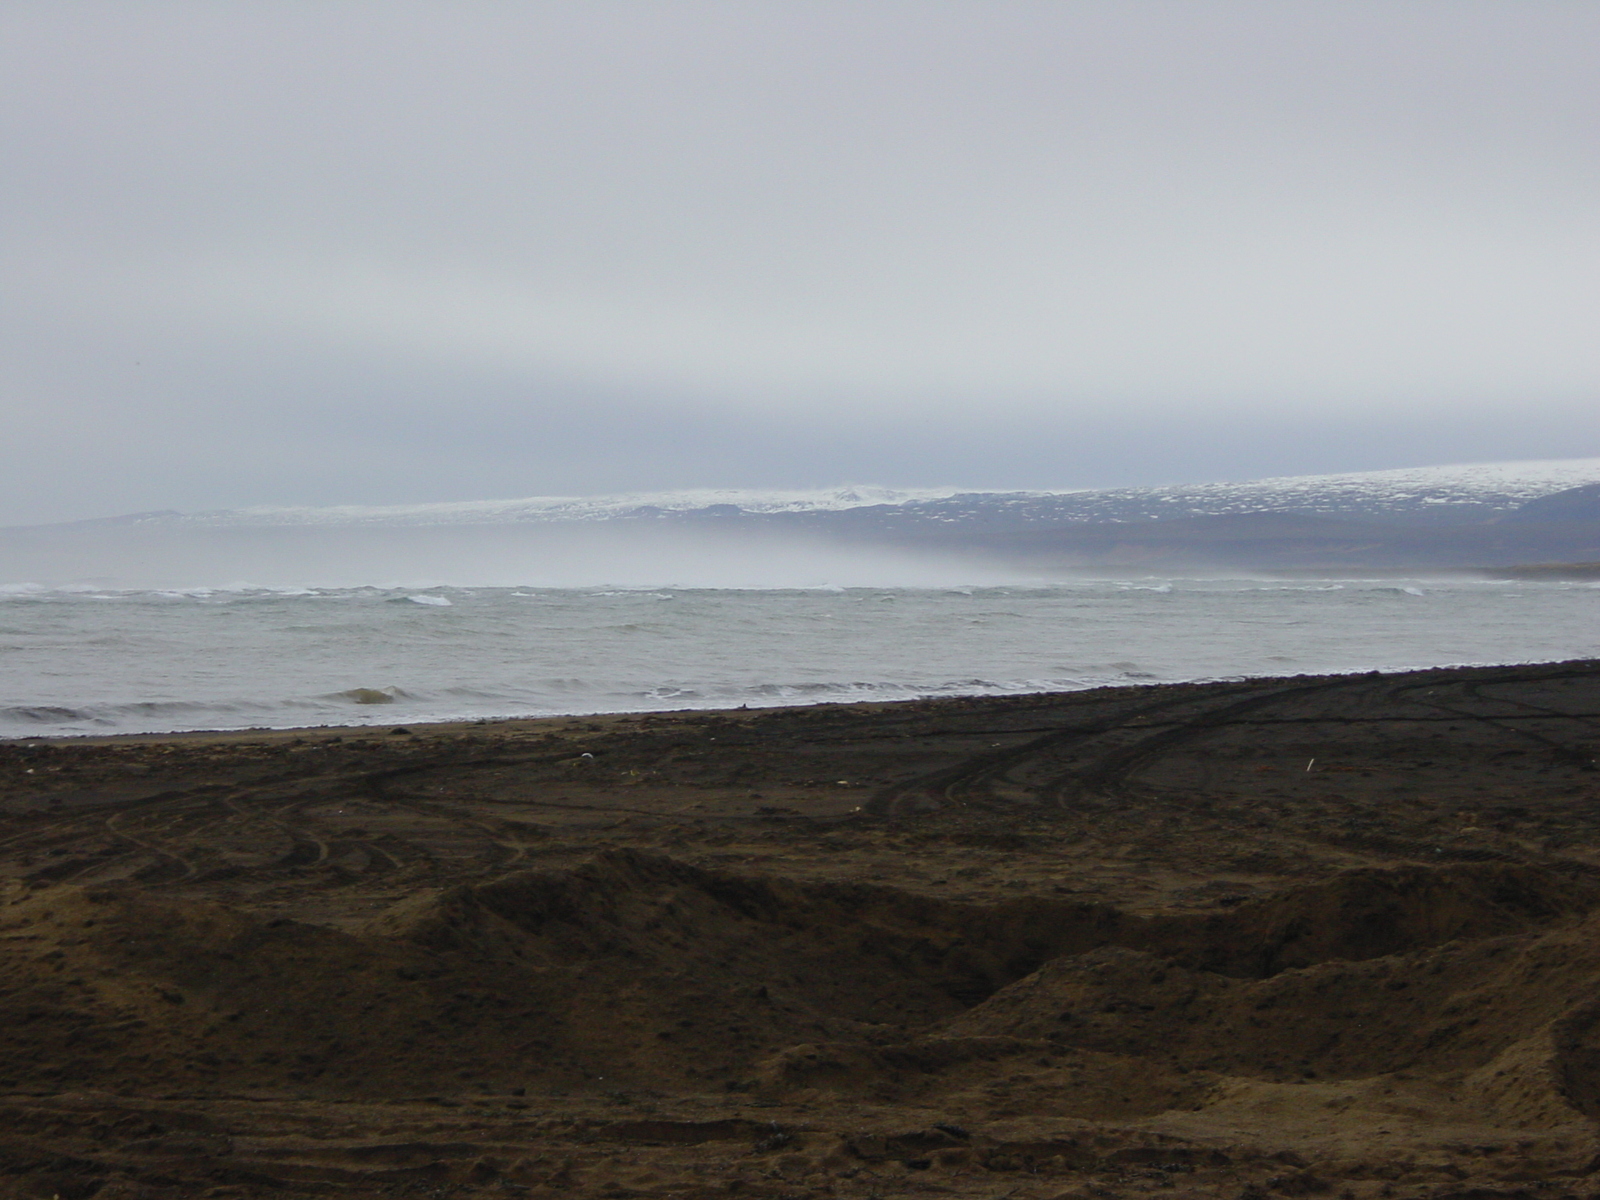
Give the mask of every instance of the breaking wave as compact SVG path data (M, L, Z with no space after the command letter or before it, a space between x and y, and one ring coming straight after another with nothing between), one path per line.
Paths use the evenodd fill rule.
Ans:
M1343 579L1264 587L1261 580L1182 580L1157 578L1006 587L721 589L605 588L201 588L148 591L26 586L0 589L0 738L329 725L370 725L584 713L836 703L1070 690L1109 685L1567 659L1600 655L1593 619L1594 588L1567 584Z

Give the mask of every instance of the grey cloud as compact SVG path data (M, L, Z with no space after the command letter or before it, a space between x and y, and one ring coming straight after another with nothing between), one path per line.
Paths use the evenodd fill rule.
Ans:
M0 128L13 174L0 201L6 326L1 521L147 507L427 499L646 486L876 482L1067 486L1481 458L1591 454L1600 449L1596 165L1592 77L1600 12L1578 3L876 3L858 4L21 4L0 12Z

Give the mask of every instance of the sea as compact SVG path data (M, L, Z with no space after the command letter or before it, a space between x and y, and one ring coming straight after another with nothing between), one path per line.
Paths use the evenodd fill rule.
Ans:
M1600 585L1581 583L1430 579L1182 579L1132 577L1002 586L741 588L555 587L361 587L132 590L14 585L0 590L0 738L27 738L198 730L404 724L551 715L777 706L1073 690L1104 686L1600 657Z

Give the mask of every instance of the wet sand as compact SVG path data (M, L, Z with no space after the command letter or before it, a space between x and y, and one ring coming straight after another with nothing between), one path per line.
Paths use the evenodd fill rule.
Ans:
M507 1195L609 1197L1135 1196L1546 1197L1600 1195L1600 664L1584 662L853 706L0 744L0 1197Z

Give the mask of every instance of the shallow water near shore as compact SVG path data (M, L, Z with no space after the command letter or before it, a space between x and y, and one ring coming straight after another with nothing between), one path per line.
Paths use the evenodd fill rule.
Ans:
M1433 580L1214 580L1131 578L1030 587L734 589L478 588L200 589L173 591L11 588L0 594L0 737L339 724L380 724L525 715L731 707L1082 689L1103 685L1583 658L1600 654L1600 588L1584 584Z

